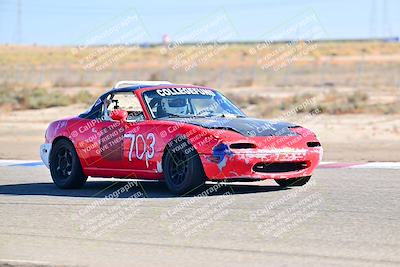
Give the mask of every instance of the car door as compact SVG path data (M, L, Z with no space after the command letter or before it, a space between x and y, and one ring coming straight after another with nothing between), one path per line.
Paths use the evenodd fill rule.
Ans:
M100 133L99 134L99 150L98 152L101 159L97 167L106 168L120 168L123 158L123 147L125 128L124 122L112 121L103 121L99 126Z
M103 117L103 121L97 125L96 129L99 137L99 151L100 159L96 166L105 169L122 170L132 172L148 169L154 165L149 162L154 156L154 148L156 140L154 133L148 131L147 121L144 115L142 106L134 93L130 92L119 92L111 94L104 100ZM110 114L114 109L120 109L128 112L128 116L126 121L115 121L111 119Z
M156 127L146 120L130 124L126 129L124 136L124 155L123 168L133 171L138 171L146 173L151 172L156 172L157 168L156 153L159 146L160 140L158 137L158 135ZM161 169L159 165L157 169ZM161 161L157 162L160 165Z

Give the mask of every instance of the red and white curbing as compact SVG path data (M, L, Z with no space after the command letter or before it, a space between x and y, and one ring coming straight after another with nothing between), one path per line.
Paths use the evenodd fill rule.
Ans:
M0 160L0 167L16 166L21 165L28 164L39 163L39 161L35 160L19 160L3 159L5 160Z
M400 169L400 162L321 162L318 167L318 168L323 169L323 168L344 169Z
M321 162L318 167L320 169L400 169L400 162L331 162L327 161L325 162ZM29 160L0 160L0 167L30 167L45 166L41 161Z

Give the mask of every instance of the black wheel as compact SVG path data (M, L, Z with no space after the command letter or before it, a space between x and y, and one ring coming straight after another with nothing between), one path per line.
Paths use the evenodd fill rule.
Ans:
M184 139L180 141L176 140L171 142L165 153L163 160L163 169L165 181L168 188L172 193L180 195L185 193L204 184L205 182L205 176L202 164L199 156L188 140Z
M302 186L304 185L310 180L311 176L307 176L303 177L287 179L275 179L275 180L279 185L283 187L296 186Z
M68 189L75 188L79 188L83 186L86 182L87 178L83 173L81 165L77 154L73 145L70 141L66 140L60 140L55 143L52 148L50 158L50 170L52 178L54 182L59 188Z

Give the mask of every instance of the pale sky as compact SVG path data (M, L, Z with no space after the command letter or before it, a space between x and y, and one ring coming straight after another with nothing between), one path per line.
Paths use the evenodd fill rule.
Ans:
M375 37L400 36L400 1L392 0L356 0L352 1L340 0L270 0L262 1L258 0L240 1L229 0L175 1L148 0L144 1L115 0L111 1L99 0L78 1L30 0L0 0L0 43L12 43L56 45L74 45L79 44L79 37L88 33L102 25L111 23L117 17L126 10L136 10L149 34L141 41L152 43L161 41L161 36L166 33L172 37L183 28L199 21L203 21L211 13L222 8L230 19L238 34L230 37L231 41L239 40L246 41L258 40L265 32L278 26L307 8L311 8L319 18L321 24L328 34L322 38L339 39L366 38Z

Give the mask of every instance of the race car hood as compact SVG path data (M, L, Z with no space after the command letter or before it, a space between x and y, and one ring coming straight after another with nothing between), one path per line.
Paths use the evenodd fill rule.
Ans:
M221 117L201 118L194 118L169 118L169 120L186 123L194 125L203 127L209 129L221 129L230 130L239 133L244 136L250 137L259 136L294 136L299 135L295 132L290 130L290 128L299 127L293 124L284 122L278 122L258 119L243 117L245 118L225 118Z

